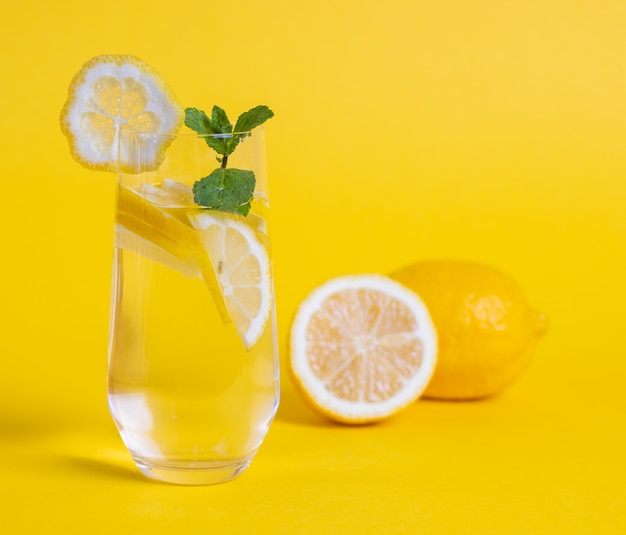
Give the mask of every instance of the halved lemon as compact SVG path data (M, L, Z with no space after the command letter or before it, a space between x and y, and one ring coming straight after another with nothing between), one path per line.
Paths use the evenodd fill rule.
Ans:
M418 398L425 388L433 372L437 356L437 337L429 312L418 296L400 284L385 277L376 275L357 275L336 278L317 288L301 303L292 325L290 347L290 366L294 379L313 407L332 419L346 423L365 423L380 420L392 415Z
M188 214L189 219L199 235L216 275L229 312L247 350L253 347L263 334L269 319L272 303L271 297L272 293L269 257L264 245L254 231L241 217L227 214L210 213L205 210L201 210Z
M121 130L147 134L176 134L184 120L183 110L173 92L157 72L138 58L128 55L100 55L86 62L70 83L67 100L61 112L61 127L68 140L71 153L75 160L90 169L113 171L121 170L130 173L135 172L137 158L141 161L142 172L159 167L164 157L165 150L172 137L155 135L136 152L135 147L117 146Z

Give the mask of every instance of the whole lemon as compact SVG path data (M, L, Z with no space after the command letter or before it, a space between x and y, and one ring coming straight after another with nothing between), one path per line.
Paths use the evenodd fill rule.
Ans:
M447 260L416 263L391 274L392 278L408 287L420 296L429 310L438 333L439 345L438 362L432 378L423 395L430 398L456 400L479 399L495 394L515 379L528 365L532 351L538 339L546 332L546 317L530 307L520 287L507 275L493 268L475 263Z

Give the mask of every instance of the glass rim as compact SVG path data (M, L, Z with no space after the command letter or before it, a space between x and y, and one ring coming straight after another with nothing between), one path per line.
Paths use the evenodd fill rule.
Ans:
M119 137L128 137L149 139L160 138L168 138L173 139L180 138L191 139L195 138L200 139L207 139L211 138L220 139L228 139L238 135L246 138L253 136L253 130L244 131L240 131L229 133L202 134L192 131L188 131L172 133L150 132L140 132L132 130L120 130L118 133ZM264 129L262 124L254 129L255 132L262 132Z

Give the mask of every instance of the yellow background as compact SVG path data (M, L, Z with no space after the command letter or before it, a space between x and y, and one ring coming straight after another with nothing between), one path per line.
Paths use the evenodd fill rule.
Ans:
M621 0L441 0L334 1L238 0L232 2L119 0L97 5L86 1L3 0L0 9L0 90L3 260L1 264L0 479L0 532L5 533L331 533L522 534L626 533L625 374L624 316L626 256L626 3ZM385 273L417 260L444 257L478 260L509 272L551 319L550 333L538 346L531 368L504 394L486 402L458 404L421 401L382 425L354 428L333 425L306 409L283 372L283 399L279 415L251 469L236 482L210 488L181 488L153 483L138 476L105 409L105 384L114 176L85 170L72 161L57 121L70 79L87 59L101 53L133 53L158 69L185 104L208 108L217 103L234 115L256 104L268 104L277 113L266 129L273 214L273 241L281 357L285 359L290 321L299 302L317 285L335 275L364 272Z

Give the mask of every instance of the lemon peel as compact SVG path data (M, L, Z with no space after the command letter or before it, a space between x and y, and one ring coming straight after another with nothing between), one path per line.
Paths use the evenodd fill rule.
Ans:
M529 365L532 352L539 338L545 334L547 326L546 316L530 306L520 286L508 275L494 268L477 263L447 260L437 260L412 264L389 275L421 296L430 311L440 338L439 361L433 377L424 393L424 397L448 400L467 400L484 398L498 393L515 380Z

